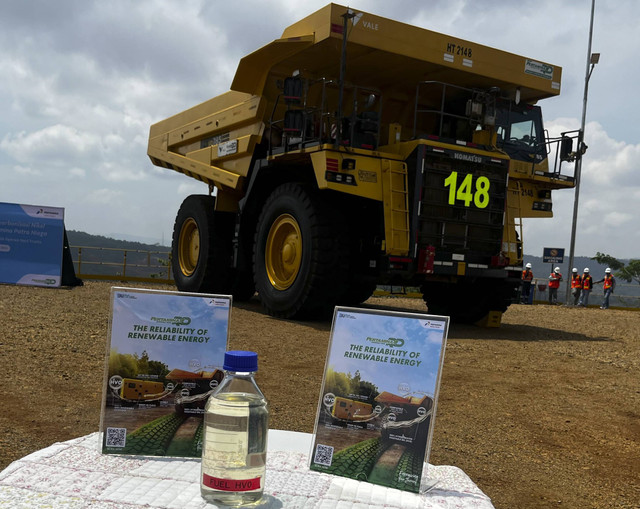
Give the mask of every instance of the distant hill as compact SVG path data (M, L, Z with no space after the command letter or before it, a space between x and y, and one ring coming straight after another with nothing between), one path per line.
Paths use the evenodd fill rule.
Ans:
M120 240L79 231L67 230L67 236L76 273L81 275L123 275L139 277L153 277L168 278L168 265L170 248L156 244L145 244L140 242Z
M155 251L170 251L170 248L157 244L149 244L133 241L123 240L119 240L109 237L99 235L95 235L80 231L67 230L67 235L70 245L77 246L106 247L105 248L125 249Z

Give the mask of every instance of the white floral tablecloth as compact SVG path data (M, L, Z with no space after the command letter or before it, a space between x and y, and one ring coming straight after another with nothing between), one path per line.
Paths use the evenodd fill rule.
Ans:
M99 433L52 445L14 462L0 473L0 508L36 508L67 509L90 508L122 509L157 508L196 509L215 506L208 504L200 497L199 488L200 461L169 458L140 458L106 455L99 453ZM450 466L428 466L423 476L423 485L435 483L435 487L426 493L415 494L312 471L308 469L308 452L312 437L308 434L271 430L269 434L269 452L267 458L267 477L264 497L258 507L272 509L283 508L338 509L372 509L455 508L493 509L492 503L461 469Z

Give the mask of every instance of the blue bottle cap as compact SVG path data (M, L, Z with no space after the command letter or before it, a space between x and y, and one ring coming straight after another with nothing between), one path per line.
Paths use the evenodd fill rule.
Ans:
M227 351L225 354L223 368L225 371L244 372L256 372L258 369L258 356L256 352L248 351Z

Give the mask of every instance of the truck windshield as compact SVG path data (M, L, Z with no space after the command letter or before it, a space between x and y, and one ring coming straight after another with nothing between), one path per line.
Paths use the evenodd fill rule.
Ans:
M517 159L530 160L529 154L536 154L536 160L541 160L546 153L541 112L540 107L528 105L521 106L506 103L498 105L496 124L498 137L497 144L511 156Z

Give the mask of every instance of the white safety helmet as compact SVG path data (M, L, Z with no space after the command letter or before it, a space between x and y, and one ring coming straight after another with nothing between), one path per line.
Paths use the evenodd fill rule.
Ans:
M584 271L584 273L589 273L589 268L585 268Z
M577 273L578 271L578 269L577 268L573 268L572 271L573 273Z
M555 273L559 273L560 271L560 267L556 267L554 270Z
M610 268L606 268L605 271L605 273L609 274L610 272L611 274L611 270Z
M530 269L532 267L531 263L527 263L525 267L526 268Z

